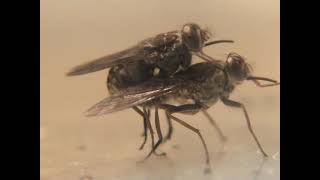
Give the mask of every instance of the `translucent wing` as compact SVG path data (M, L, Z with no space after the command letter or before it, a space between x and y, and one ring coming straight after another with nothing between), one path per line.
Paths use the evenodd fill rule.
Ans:
M154 57L157 53L156 51L161 48L171 44L175 42L178 37L175 31L174 32L166 33L159 34L152 38L147 38L131 48L109 55L90 61L75 67L70 70L66 75L68 76L72 76L85 74L101 70L112 67L119 64L123 64L132 63L143 60L148 61L149 55L155 59L159 59L158 57Z
M114 112L123 110L149 101L166 95L175 91L178 89L178 83L170 83L170 85L166 82L156 81L152 81L133 87L129 88L122 92L118 95L114 95L106 98L94 105L94 106L87 110L86 116L97 116Z
M121 64L128 63L136 61L141 60L143 59L143 55L139 46L137 46L109 55L93 60L77 66L71 69L66 75L68 76L72 76L85 74L98 71L101 70L112 67L116 65Z

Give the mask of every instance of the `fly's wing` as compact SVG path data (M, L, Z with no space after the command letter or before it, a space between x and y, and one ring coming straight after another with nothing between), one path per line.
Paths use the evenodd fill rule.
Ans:
M135 46L122 51L93 60L75 67L69 71L66 75L71 76L80 75L89 73L94 72L108 68L110 68L116 65L121 64L133 63L137 61L141 61L143 60L149 63L156 63L160 59L157 51L162 48L175 42L178 37L177 32L170 32L168 33L163 33L151 38L146 39L142 41Z
M155 81L149 81L151 82L144 83L134 87L131 87L122 92L118 95L111 96L106 98L99 102L86 111L86 116L97 116L110 113L119 111L136 106L149 101L157 98L162 97L170 93L175 92L178 88L179 83L170 83L170 86L167 82L161 81L163 82Z
M129 63L143 59L143 55L139 46L138 45L131 48L109 55L93 60L77 66L71 69L66 75L68 76L72 76L85 74L98 71L101 70L112 67L119 64Z

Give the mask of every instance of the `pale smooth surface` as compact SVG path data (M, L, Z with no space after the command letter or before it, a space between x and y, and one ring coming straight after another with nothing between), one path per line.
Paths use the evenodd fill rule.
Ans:
M158 0L142 0L130 1L108 0L41 0L41 126L40 131L41 153L41 180L84 180L86 176L94 180L153 179L179 180L186 179L246 180L250 179L269 180L280 179L280 142L279 138L280 106L280 87L258 88L250 81L238 87L231 98L243 102L247 107L257 135L270 158L264 161L247 129L245 120L241 110L229 108L220 103L210 109L209 113L215 118L229 139L223 148L215 131L201 113L194 116L177 115L201 130L209 148L212 164L212 173L208 175L203 174L204 162L204 154L199 137L176 123L172 140L161 146L160 150L167 153L168 157L159 157L153 156L144 163L136 163L144 158L150 148L149 143L142 152L137 149L142 141L142 120L132 109L96 118L85 118L82 113L92 105L108 95L105 83L107 71L102 71L88 75L76 77L64 77L65 72L75 65L128 47L143 39L162 32L179 29L185 22L195 22L210 29L216 39L232 39L236 41L234 45L226 44L208 48L204 51L214 57L224 59L229 51L234 51L246 57L253 67L255 74L280 80L280 22L279 17L280 6L278 0L203 0L199 1L185 0L168 1ZM162 113L162 128L166 130L166 122ZM195 57L195 62L201 61Z

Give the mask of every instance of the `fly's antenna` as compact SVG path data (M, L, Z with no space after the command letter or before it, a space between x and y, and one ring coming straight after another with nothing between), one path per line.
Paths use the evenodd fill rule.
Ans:
M280 82L277 81L269 78L263 77L252 76L248 76L247 79L248 80L252 80L257 86L262 87L268 87L273 86L280 85ZM270 82L272 83L269 84L262 84L258 81L260 80Z
M204 47L205 46L207 46L221 43L234 43L234 41L232 40L215 40L217 41L212 41L205 43Z

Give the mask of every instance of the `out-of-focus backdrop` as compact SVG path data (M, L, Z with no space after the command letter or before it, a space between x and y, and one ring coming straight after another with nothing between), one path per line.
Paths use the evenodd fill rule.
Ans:
M215 131L201 113L194 116L177 115L201 130L208 146L212 162L212 174L203 175L204 155L200 140L196 135L175 123L173 139L161 146L161 151L167 152L167 157L152 157L143 163L137 163L150 151L150 143L140 152L138 148L143 139L141 136L143 124L141 119L132 109L96 118L87 118L82 114L86 109L108 95L105 83L108 70L77 77L66 77L65 73L72 67L86 61L124 49L143 39L166 31L179 30L184 23L195 22L210 29L214 39L233 39L235 44L222 44L206 48L205 52L214 57L225 59L227 53L233 51L245 56L253 67L255 74L280 80L280 5L278 0L177 0L173 1L157 0L142 0L130 1L108 0L41 0L41 126L40 130L41 154L41 180L57 180L66 179L71 180L88 179L101 180L146 179L166 179L170 180L191 179L243 180L254 179L269 180L280 179L280 142L279 138L280 104L280 87L258 88L251 82L245 83L236 89L231 98L243 102L247 107L256 133L270 157L264 161L247 129L246 122L241 110L229 108L220 103L210 109L209 113L215 118L229 139L223 148ZM166 122L162 121L163 129L166 129ZM194 62L202 61L196 58Z

